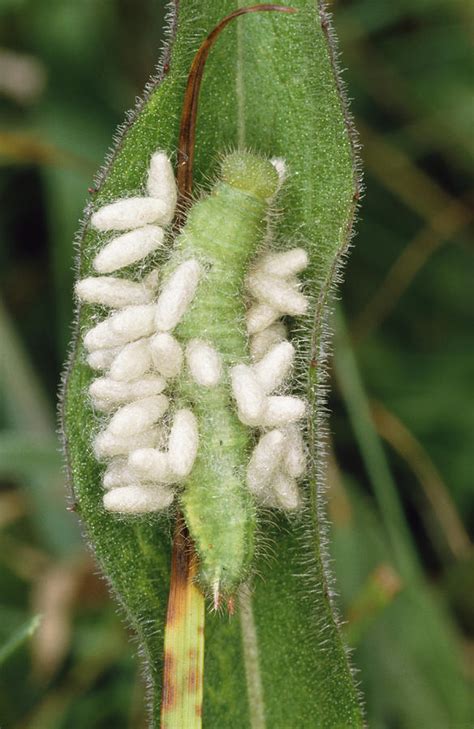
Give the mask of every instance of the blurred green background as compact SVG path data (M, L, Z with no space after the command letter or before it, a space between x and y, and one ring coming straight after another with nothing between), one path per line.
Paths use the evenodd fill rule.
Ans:
M471 229L474 101L472 96L474 7L468 0L338 0L330 4L340 45L344 75L361 141L366 193L334 323L337 329L330 410L328 511L331 523L329 550L336 579L336 597L366 703L369 726L374 729L469 729L474 723L467 696L474 672L474 559L469 533L474 521L472 435L474 430L472 317L473 265ZM73 238L94 175L110 145L115 128L139 95L157 60L165 14L161 0L0 0L0 389L0 725L5 729L125 729L145 726L143 689L137 652L82 541L75 516L66 510L64 477L56 433L56 392L71 333Z

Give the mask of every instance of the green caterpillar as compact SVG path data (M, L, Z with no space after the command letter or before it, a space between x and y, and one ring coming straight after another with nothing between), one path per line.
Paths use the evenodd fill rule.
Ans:
M243 282L249 263L265 233L268 203L278 187L278 175L270 162L249 154L236 153L224 159L221 179L214 187L210 195L191 208L185 226L176 243L176 256L196 256L206 272L193 306L178 328L177 333L184 340L198 337L210 343L220 355L225 370L247 357ZM217 387L197 387L191 379L185 379L180 388L183 399L193 405L198 418L202 446L181 497L185 518L201 560L201 574L205 583L229 592L235 589L251 560L255 526L255 506L245 483L245 471L251 443L248 429L239 420L232 402L228 377L222 377Z

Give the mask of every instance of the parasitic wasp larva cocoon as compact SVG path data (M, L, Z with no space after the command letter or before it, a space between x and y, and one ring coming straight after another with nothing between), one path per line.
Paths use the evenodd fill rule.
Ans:
M170 212L169 207L164 201L154 198L138 198L126 198L105 206L92 215L91 222L92 226L101 231L116 231L131 230L141 226L153 224L167 224Z
M183 359L183 354L181 346L177 340L170 334L166 332L160 332L149 339L149 349L152 361L156 371L166 378L172 378L177 376L181 370Z
M194 339L189 342L186 348L186 358L188 367L195 382L200 385L207 387L213 387L217 385L222 375L222 366L220 354L214 348L203 341L198 339Z
M164 235L164 230L156 226L149 225L129 232L110 241L95 257L93 263L94 269L99 273L104 274L111 273L138 262L145 258L163 245Z

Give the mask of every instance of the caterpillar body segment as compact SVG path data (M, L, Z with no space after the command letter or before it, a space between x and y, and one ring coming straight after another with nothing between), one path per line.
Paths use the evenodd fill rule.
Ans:
M85 304L104 307L110 312L83 336L88 362L98 372L88 391L95 410L105 414L94 442L96 457L104 463L104 507L111 512L136 515L159 511L178 503L198 555L200 582L217 598L222 593L231 596L247 572L252 560L258 505L288 510L298 509L301 501L296 480L304 474L306 454L299 424L306 414L306 403L287 391L296 350L287 338L283 317L304 314L308 304L297 278L308 262L304 249L294 248L281 252L265 250L269 206L286 172L281 159L277 165L254 154L234 152L223 159L221 175L209 193L189 207L186 222L176 237L166 265L130 282L127 277L131 263L139 267L162 243L177 200L172 166L164 153L158 152L151 158L146 197L118 200L96 211L91 222L109 237L93 261L97 274L78 282L75 293Z
M246 272L266 231L269 201L278 187L278 177L272 163L255 156L236 153L224 159L221 178L208 197L196 203L189 212L186 224L176 242L176 257L196 257L205 272L192 305L177 328L176 334L179 339L190 343L191 351L196 337L215 352L223 370L223 375L212 387L202 383L202 373L196 378L195 368L189 366L179 388L180 395L196 414L199 424L200 446L193 469L180 496L184 516L199 555L201 576L206 585L225 593L232 593L243 577L252 557L255 525L255 505L246 484L245 468L251 447L251 432L239 420L232 398L228 370L248 355L248 341L245 324L246 309L243 286ZM210 380L216 369L211 364L209 376Z

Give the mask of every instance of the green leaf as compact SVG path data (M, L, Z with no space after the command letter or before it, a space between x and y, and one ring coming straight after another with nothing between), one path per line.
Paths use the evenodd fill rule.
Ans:
M367 578L377 568L389 569L399 581L398 591L392 602L380 613L374 615L359 613L359 621L366 621L363 639L356 647L355 662L366 667L361 677L368 708L368 726L388 726L386 717L390 717L396 726L409 728L427 726L439 729L449 726L467 727L473 710L472 689L463 673L462 645L442 596L434 586L420 582L414 584L405 579L398 570L384 521L372 506L367 496L351 478L345 478L345 484L350 516L332 529L331 551L341 582L341 598L345 604L353 606ZM466 595L465 580L462 589Z
M41 621L41 616L37 615L31 618L18 628L8 640L0 648L0 666L24 644L36 631Z
M286 728L293 725L331 729L362 726L361 710L330 597L330 579L324 560L325 531L321 519L321 489L323 484L322 411L325 351L325 321L328 298L351 231L357 187L347 116L343 107L327 30L327 19L320 16L313 0L296 0L297 15L262 14L244 17L225 30L212 50L204 76L198 117L195 174L195 184L206 185L216 171L220 154L230 148L248 147L271 157L284 156L291 173L284 189L278 220L278 236L303 242L311 257L309 276L314 294L314 331L293 334L303 338L306 359L296 377L312 408L310 431L313 470L308 485L310 506L300 520L277 517L261 526L264 546L254 567L253 592L241 592L239 613L230 620L217 614L207 614L203 722L205 727ZM102 510L101 470L91 454L91 438L97 425L84 395L91 376L78 338L67 381L64 416L70 472L80 513L100 562L142 644L153 688L153 721L158 724L163 658L163 633L169 585L172 521L169 515L130 521L113 517ZM101 180L95 205L132 193L141 186L151 152L159 148L175 155L185 79L194 54L207 33L236 5L228 0L181 0L176 16L168 72L160 84L154 84L145 103L124 130ZM86 224L81 241L81 275L88 275L97 244L96 235ZM82 312L77 332L84 331L91 323Z

